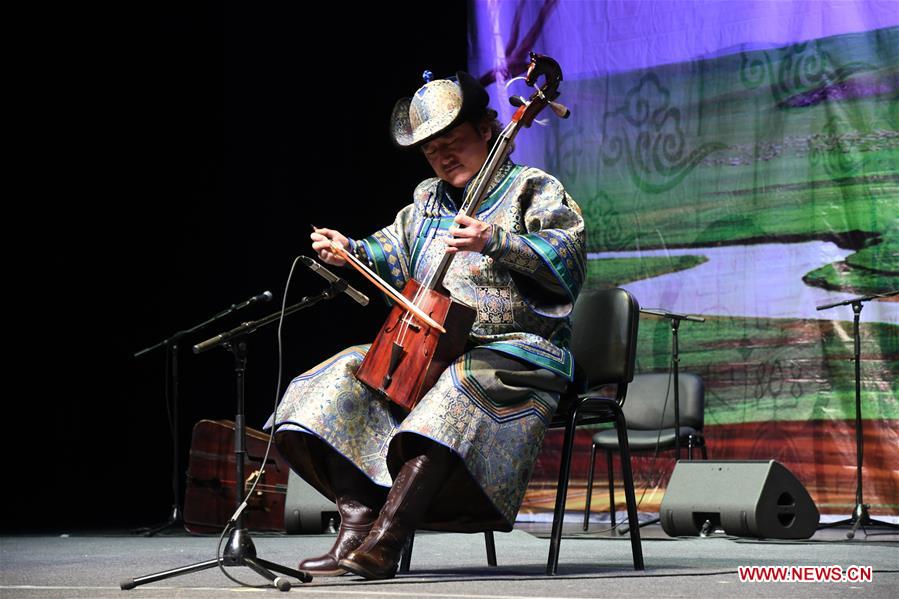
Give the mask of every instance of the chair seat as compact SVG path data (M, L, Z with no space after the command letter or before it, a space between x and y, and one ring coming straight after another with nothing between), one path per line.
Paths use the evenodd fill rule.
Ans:
M666 448L675 445L675 429L672 427L660 430L627 430L628 442L631 450L642 450L653 449L658 442L660 448ZM593 437L593 443L603 449L618 450L618 438L616 429L608 429L596 433ZM698 432L695 428L687 426L681 426L681 439L684 440Z

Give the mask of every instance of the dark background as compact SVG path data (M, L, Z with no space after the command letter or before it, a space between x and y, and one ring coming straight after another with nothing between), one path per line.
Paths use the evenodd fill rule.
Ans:
M312 222L359 238L388 223L410 197L415 184L431 172L422 157L393 148L386 130L393 102L418 88L424 68L444 77L467 66L466 3L183 3L52 15L43 47L35 43L35 78L53 78L31 108L41 115L40 158L32 182L39 192L19 200L25 219L37 231L30 242L11 247L14 275L27 292L16 314L15 360L7 368L11 471L4 487L13 502L2 524L4 531L60 531L145 525L166 520L172 507L172 444L165 397L165 353L161 350L136 359L131 354L264 290L272 290L276 301L244 311L187 339L181 354L180 474L186 469L191 429L199 419L233 418L235 399L232 354L220 349L194 356L188 346L248 319L258 318L278 308L294 256L311 253L308 236ZM350 344L371 341L387 312L379 298L364 309L343 296L287 318L284 327L284 387L291 377ZM258 429L271 412L276 395L277 355L274 325L251 336L247 381L247 422ZM299 265L289 290L288 303L324 289L324 281ZM372 288L350 272L351 282L374 297Z

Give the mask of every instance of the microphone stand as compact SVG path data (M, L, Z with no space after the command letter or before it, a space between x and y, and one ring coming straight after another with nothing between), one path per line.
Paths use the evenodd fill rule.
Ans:
M177 332L153 345L133 353L133 357L137 358L161 348L165 348L168 371L166 378L166 394L170 395L172 410L169 416L172 433L172 479L173 503L168 520L162 524L137 529L135 533L149 537L169 528L183 524L183 514L179 468L180 451L179 440L179 370L178 365L181 340L221 319L258 301L268 301L256 299L271 293L266 293L238 304L234 304L191 328Z
M681 321L705 322L705 318L693 315L680 314L658 309L647 309L641 308L639 313L662 317L670 320L672 335L672 364L673 376L675 431L675 444L676 460L680 460L681 455L680 442L681 437L679 411L679 345L678 334ZM659 522L661 517L657 517L639 523L638 528ZM629 533L629 526L625 526L618 529L619 535L623 535Z
M885 293L859 297L815 307L819 311L845 305L851 305L854 313L853 326L855 374L855 404L857 476L856 495L856 505L850 517L835 522L819 525L818 529L830 528L848 524L852 527L846 534L847 539L853 539L859 526L868 537L866 526L876 526L899 530L899 525L871 518L868 511L869 506L863 502L863 424L861 410L861 392L860 369L861 358L860 341L860 315L864 302L896 295L899 291L892 291Z
M236 327L193 346L194 353L201 353L216 347L222 347L232 352L235 360L236 392L236 407L234 435L236 502L236 514L226 526L233 525L223 556L197 563L122 581L119 586L123 590L129 590L141 585L215 567L221 565L231 567L245 566L266 578L281 591L289 591L292 585L288 579L275 575L272 571L294 577L305 584L313 579L308 573L283 566L258 557L255 546L248 530L244 528L243 512L245 499L241 490L244 484L244 464L246 456L245 441L245 389L244 384L248 350L247 337L261 327L277 321L281 318L281 310L256 321L245 322ZM332 299L346 289L347 282L340 279L332 283L322 294L303 298L297 303L283 310L285 315L310 307L324 300Z
M679 349L678 334L680 322L684 320L694 322L705 322L704 318L692 315L680 314L669 312L664 310L650 309L641 309L640 313L647 314L668 318L671 322L673 378L675 426L675 443L676 459L679 460L681 456L680 443L679 394L679 382L678 378L679 368Z

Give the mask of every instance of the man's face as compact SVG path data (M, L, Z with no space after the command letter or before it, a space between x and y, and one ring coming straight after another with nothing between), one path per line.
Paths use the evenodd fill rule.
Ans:
M479 130L469 123L463 123L442 136L430 141L422 146L422 151L437 176L455 187L461 188L476 175L485 161L488 153L488 144L491 134L490 126L482 125Z

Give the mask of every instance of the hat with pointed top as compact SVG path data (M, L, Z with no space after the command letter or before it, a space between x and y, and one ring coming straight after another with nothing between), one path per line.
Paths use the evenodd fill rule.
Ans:
M411 98L403 98L396 103L391 116L390 125L391 136L395 144L401 147L414 147L440 136L461 123L478 118L485 112L489 99L486 89L473 77L464 71L459 71L454 78L429 80L430 72L425 70L425 84L419 88Z

